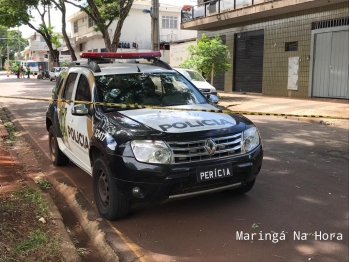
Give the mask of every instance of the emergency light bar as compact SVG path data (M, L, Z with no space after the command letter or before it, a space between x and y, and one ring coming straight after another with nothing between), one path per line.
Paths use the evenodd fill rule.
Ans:
M161 52L159 51L151 51L149 52L128 52L130 53L122 52L117 53L111 52L82 52L80 55L81 58L92 58L96 59L101 58L107 58L112 59L110 58L117 59L135 59L139 58L148 59L157 57L161 57Z

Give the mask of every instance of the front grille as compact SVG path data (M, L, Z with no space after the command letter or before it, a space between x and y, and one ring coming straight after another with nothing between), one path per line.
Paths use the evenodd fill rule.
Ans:
M205 190L213 189L233 184L241 182L243 182L245 178L244 173L234 173L233 177L229 177L221 179L217 179L208 181L200 182L195 181L181 182L176 183L173 185L169 194L171 196L189 193L198 192Z
M202 140L185 142L168 142L174 154L175 163L180 163L193 162L214 159L225 157L241 153L241 139L242 133L224 137L214 138L210 138L215 142L216 146L216 150L213 155L209 155L205 148L205 144L206 140Z
M201 89L201 92L206 93L210 93L212 91L209 89Z

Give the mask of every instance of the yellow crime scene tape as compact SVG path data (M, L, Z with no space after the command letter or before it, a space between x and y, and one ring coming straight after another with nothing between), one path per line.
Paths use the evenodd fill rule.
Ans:
M338 119L349 120L349 117L345 116L338 116L316 115L307 115L276 113L261 112L243 111L235 111L227 109L219 110L200 109L182 108L175 108L156 106L147 105L131 104L113 103L93 102L74 100L57 99L49 98L19 97L21 96L4 96L0 95L0 98L5 98L16 99L37 101L48 102L61 102L81 104L94 105L110 107L130 108L135 109L153 109L166 110L187 111L208 112L219 113L223 113L245 115L273 116L290 117L318 118L331 119Z

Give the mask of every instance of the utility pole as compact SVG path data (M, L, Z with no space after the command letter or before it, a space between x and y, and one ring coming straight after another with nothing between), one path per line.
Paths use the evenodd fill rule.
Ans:
M152 0L152 4L151 17L152 17L151 22L151 28L152 28L151 32L151 36L152 44L151 45L152 51L159 51L160 49L160 43L159 30L159 0Z
M19 26L17 30L18 38L18 51L17 56L19 61L21 59L20 50L20 43L19 30Z

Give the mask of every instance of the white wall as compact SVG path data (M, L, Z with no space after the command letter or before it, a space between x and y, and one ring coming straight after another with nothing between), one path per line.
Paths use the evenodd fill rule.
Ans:
M131 10L123 25L120 38L120 42L125 42L130 43L131 49L118 49L118 51L130 51L134 50L132 47L133 42L137 43L139 50L151 50L151 18L149 14L141 12L144 9L150 9L151 5L151 1L138 1L140 0L134 2ZM177 7L160 4L159 15L160 41L170 42L185 39L197 37L197 30L180 30L181 7ZM76 37L76 47L75 51L77 58L79 58L80 50L80 43L83 43L83 53L97 48L100 53L101 48L106 48L100 32L94 32L93 27L88 28L88 22L87 15L81 12L77 12L70 17L68 19L71 24L72 31L72 37ZM170 29L162 28L162 15L169 16L173 16L177 17L177 29ZM114 33L118 21L114 21L109 28L111 37ZM74 21L78 20L78 33L74 33ZM170 55L166 55L168 61Z
M187 42L178 44L171 44L170 51L170 65L173 67L179 67L180 64L188 57L189 53L187 50L187 48L191 45L197 45L196 41L191 41Z

